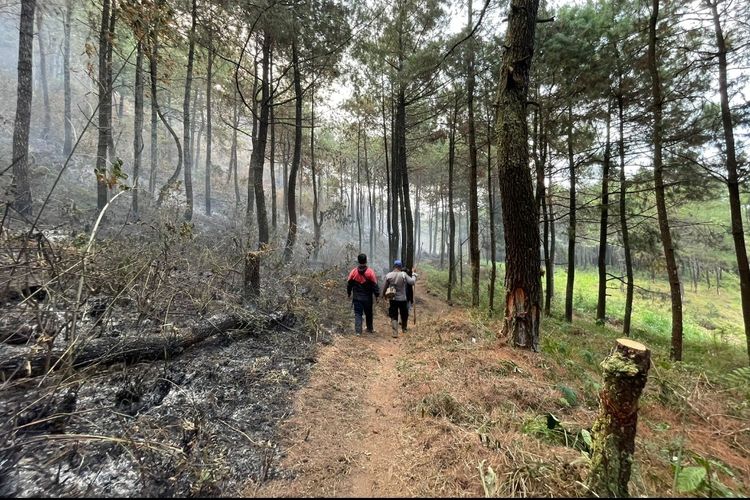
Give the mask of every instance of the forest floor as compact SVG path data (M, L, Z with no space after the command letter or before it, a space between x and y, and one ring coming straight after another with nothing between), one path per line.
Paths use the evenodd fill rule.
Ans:
M295 394L292 417L281 424L279 474L266 483L250 482L244 493L250 496L350 496L365 497L428 496L589 496L584 484L589 451L580 429L589 429L596 415L597 369L606 352L591 362L585 385L578 382L572 356L529 352L513 349L495 335L499 324L466 308L449 305L439 297L444 293L422 280L417 289L417 325L410 320L409 332L393 340L383 304L376 308L376 335L337 336L332 344L321 348L307 384ZM694 385L675 383L670 374L657 366L642 401L636 457L630 489L633 496L717 495L750 491L750 432L746 400L734 401L732 391L716 391L707 380ZM686 470L698 464L705 458L708 481L675 488L675 460ZM342 304L341 312L353 327L352 312ZM553 429L548 429L549 415L561 422ZM584 342L580 330L569 341ZM545 330L542 335L561 333Z

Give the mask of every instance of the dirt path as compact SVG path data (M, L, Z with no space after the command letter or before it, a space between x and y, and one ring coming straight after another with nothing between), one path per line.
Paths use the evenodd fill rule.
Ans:
M401 496L414 489L416 477L408 471L417 450L407 431L414 416L405 405L401 368L404 361L405 346L411 339L401 334L399 338L392 338L385 306L382 300L375 312L375 334L347 335L337 338L334 344L323 349L311 374L310 382L296 397L293 417L282 425L282 446L286 451L280 468L289 471L288 478L276 479L257 488L251 488L250 494L277 496ZM407 336L421 335L425 323L438 316L447 305L429 294L422 286L415 306L420 324L415 327L411 317Z

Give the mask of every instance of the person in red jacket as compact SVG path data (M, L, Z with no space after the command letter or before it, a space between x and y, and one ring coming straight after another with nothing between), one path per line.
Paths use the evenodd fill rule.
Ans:
M358 266L351 271L348 277L347 286L347 295L351 297L355 314L355 334L359 336L362 332L362 316L364 312L366 319L367 333L375 333L373 327L373 300L377 298L379 294L379 288L377 278L375 272L367 266L367 256L363 253L358 255Z

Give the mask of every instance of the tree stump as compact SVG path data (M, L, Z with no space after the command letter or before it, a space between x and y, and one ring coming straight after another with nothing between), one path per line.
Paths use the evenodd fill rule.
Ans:
M628 487L635 448L635 439L639 398L646 383L650 362L650 351L643 344L624 338L619 338L612 352L601 364L604 378L604 385L600 393L600 405L599 414L592 430L592 440L591 469L587 484L592 494L602 497L628 497Z
M256 251L254 252L248 252L245 257L244 278L243 286L244 290L244 294L246 298L258 297L260 290L260 269L261 251Z

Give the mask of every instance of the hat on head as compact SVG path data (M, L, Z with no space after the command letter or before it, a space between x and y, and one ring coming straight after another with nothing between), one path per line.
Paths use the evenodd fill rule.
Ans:
M402 261L400 259L396 259L394 262L394 267L403 267L402 265Z

